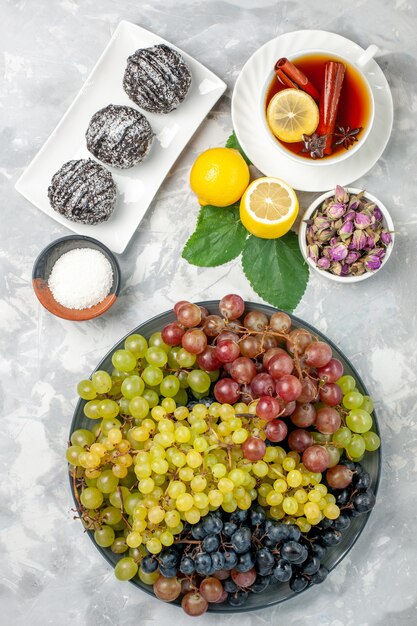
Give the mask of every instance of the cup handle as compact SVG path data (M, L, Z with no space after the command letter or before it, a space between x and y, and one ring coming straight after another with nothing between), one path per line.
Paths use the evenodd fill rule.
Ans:
M375 44L373 44L368 47L356 61L356 65L361 68L364 68L373 57L378 53L379 49Z

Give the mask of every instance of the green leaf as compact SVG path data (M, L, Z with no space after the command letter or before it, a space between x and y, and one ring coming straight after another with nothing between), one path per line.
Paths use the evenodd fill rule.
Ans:
M232 148L238 150L248 165L252 164L244 152L238 141L234 131L233 131L226 143L226 147L228 148Z
M247 240L242 256L242 265L245 274L255 292L270 304L277 307L290 312L295 309L302 297L307 285L309 274L308 268L301 254L298 243L298 239L295 233L291 231L277 239L262 239L251 235Z
M238 256L242 251L248 233L242 224L239 217L239 205L235 204L228 207L221 208L208 205L201 208L195 231L188 240L181 256L193 265L204 267L214 267L230 261Z

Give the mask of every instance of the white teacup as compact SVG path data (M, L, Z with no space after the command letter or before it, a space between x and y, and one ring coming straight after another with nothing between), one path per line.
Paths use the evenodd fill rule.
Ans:
M261 91L260 104L260 110L263 123L266 132L275 147L280 153L297 162L317 167L324 166L328 166L340 162L356 153L364 144L371 130L373 124L375 113L375 106L373 93L368 81L364 73L364 69L378 51L377 45L370 45L356 60L348 59L338 54L331 53L325 50L313 49L301 50L292 55L288 55L288 59L295 63L298 58L314 55L320 55L324 56L328 55L330 60L338 60L348 66L352 66L360 75L367 90L369 101L369 118L365 128L363 128L357 138L357 141L348 150L332 155L327 156L322 159L315 159L298 156L285 147L273 134L266 121L265 103L268 91L275 73L274 70L270 72Z

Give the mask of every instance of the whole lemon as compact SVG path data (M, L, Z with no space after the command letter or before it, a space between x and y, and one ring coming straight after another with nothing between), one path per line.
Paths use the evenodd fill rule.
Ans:
M250 177L249 169L244 159L238 151L230 148L211 148L200 154L195 161L190 173L190 184L192 189L197 196L201 205L211 205L221 207L229 206L240 199L249 183Z

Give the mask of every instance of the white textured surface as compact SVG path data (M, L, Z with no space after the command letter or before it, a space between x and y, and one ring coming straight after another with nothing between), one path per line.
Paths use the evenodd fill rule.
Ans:
M414 2L367 0L306 2L265 0L194 1L62 0L35 2L12 0L1 4L0 39L4 48L0 102L2 114L0 179L1 183L0 304L0 400L2 427L0 440L1 494L0 521L0 622L8 626L158 626L175 620L176 626L212 626L220 621L209 614L195 623L178 610L146 596L129 584L118 582L73 518L63 453L75 398L75 384L125 332L152 315L170 307L178 298L215 298L234 290L251 300L257 299L245 280L238 260L218 269L196 269L180 259L180 251L192 228L198 209L187 183L189 168L198 151L224 143L230 129L230 93L240 69L254 51L273 36L304 27L334 30L365 46L374 41L382 51L378 60L391 85L395 109L394 133L381 160L356 186L364 186L379 196L390 210L398 232L396 247L386 268L371 280L354 286L335 285L314 275L296 313L322 330L351 358L375 398L383 437L382 481L377 506L355 548L324 584L283 605L263 612L221 618L225 626L261 626L278 623L287 626L414 626L417 620L415 504L417 498L416 351L416 243L417 215L415 198L416 124L417 11ZM120 261L124 282L119 300L103 318L77 324L50 316L36 301L30 282L33 259L47 243L69 232L26 202L13 190L14 183L64 113L121 18L131 20L175 43L226 80L229 88L176 164ZM301 194L301 206L306 206L315 195Z

